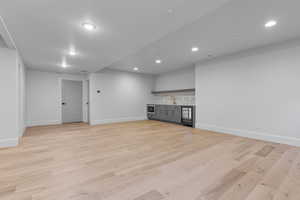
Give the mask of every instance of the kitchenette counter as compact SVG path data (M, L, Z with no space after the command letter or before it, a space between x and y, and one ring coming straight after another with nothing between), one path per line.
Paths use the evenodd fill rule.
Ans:
M162 105L175 106L195 106L195 104L146 104L149 105Z
M148 104L147 107L147 115L148 119L175 123L189 126L194 127L195 125L195 106L193 105L185 105L165 104Z

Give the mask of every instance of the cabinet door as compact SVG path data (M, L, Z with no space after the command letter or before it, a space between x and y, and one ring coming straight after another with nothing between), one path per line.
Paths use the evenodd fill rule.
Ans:
M175 111L174 118L174 122L179 123L181 123L181 106L176 106Z
M163 109L164 107L163 116L163 120L165 121L169 121L169 105L164 105Z
M160 105L155 105L155 112L154 119L159 119L160 112L161 108Z
M166 110L166 106L165 105L161 105L160 107L159 116L159 120L166 120L167 116Z
M173 105L156 105L155 110L155 114L154 119L166 121L178 123L181 123L181 106Z
M162 116L164 121L168 121L169 117L169 106L167 105L163 105L163 115Z
M175 111L176 107L177 106L171 105L169 107L169 113L168 120L171 122L175 122L175 117L174 119L175 115Z

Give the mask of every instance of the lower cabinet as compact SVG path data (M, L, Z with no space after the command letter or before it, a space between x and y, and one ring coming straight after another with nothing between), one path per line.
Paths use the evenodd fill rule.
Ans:
M155 114L153 118L158 120L172 122L177 123L181 123L181 106L173 105L156 105L155 108Z

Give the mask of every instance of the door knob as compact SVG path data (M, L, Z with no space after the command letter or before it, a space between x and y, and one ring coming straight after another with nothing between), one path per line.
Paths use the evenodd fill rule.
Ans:
M62 105L66 105L66 102L62 102Z

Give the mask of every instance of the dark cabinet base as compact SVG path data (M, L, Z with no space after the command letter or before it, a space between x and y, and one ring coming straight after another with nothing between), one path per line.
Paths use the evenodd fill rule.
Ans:
M194 127L195 125L195 120L194 113L195 115L194 109L195 111L194 106L190 106L172 105L155 105L155 111L151 113L148 113L148 116L147 116L149 120L155 120L172 123L179 124L186 126ZM191 112L189 116L192 118L186 120L184 116L186 115L185 110L187 108L191 108Z

